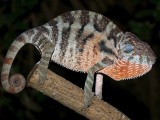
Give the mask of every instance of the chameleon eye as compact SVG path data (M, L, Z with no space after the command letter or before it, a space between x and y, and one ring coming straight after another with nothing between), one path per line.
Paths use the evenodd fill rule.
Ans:
M129 53L132 51L133 51L134 47L130 44L126 44L125 49L124 47L124 52Z

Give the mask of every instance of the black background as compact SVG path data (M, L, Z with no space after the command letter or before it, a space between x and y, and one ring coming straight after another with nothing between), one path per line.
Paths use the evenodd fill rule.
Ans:
M107 76L104 76L103 100L109 103L124 113L129 117L134 120L160 120L160 79L159 81L160 73L159 67L160 65L159 59L160 55L160 7L160 0L98 0L0 0L0 68L1 68L3 60L8 49L13 40L21 33L29 29L42 25L48 21L54 18L62 13L67 12L73 10L78 10L83 9L93 11L102 14L110 19L118 26L124 31L129 31L137 35L141 40L146 42L150 45L157 57L157 60L150 72L143 76L132 80L117 82L111 79ZM39 92L30 88L26 88L21 93L12 95L4 91L4 90L0 85L0 120L9 120L13 119L20 120L42 120L46 119L59 120L83 120L87 119L55 101L51 99ZM12 74L17 72L27 76L35 64L40 58L40 55L36 49L31 45L27 45L21 49L17 56L11 71ZM86 74L82 73L77 73L62 67L54 63L50 63L49 68L55 72L69 80L78 86L83 88L86 76Z

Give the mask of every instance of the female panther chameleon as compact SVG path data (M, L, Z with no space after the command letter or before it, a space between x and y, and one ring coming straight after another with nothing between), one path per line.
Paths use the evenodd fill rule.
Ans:
M46 78L47 70L48 65L50 60L55 62L69 69L76 71L87 72L87 76L84 88L84 107L88 107L89 104L93 95L92 90L94 79L94 74L97 73L96 78L96 87L95 94L101 98L102 98L102 81L103 77L102 74L105 74L118 81L137 77L142 75L148 72L152 67L155 62L156 57L155 56L148 44L141 41L133 34L129 32L123 32L111 21L106 17L94 12L82 10L78 10L65 13L59 16L54 19L43 25L29 30L19 35L13 42L10 47L8 51L2 68L1 79L1 83L5 90L11 93L15 93L19 92L24 88L25 84L25 80L23 76L19 74L13 75L9 80L9 74L11 66L15 57L17 53L25 44L29 43L34 45L41 53L41 57L40 61L38 65L39 69L39 83L43 84Z

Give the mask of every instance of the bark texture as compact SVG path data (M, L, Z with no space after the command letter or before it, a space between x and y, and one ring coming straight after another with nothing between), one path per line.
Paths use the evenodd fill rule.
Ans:
M33 88L41 92L51 98L55 100L73 110L89 119L94 120L130 120L128 117L109 104L101 100L96 97L93 97L91 105L86 109L82 109L83 107L83 90L60 76L49 70L48 71L47 79L43 85L38 84L38 71L37 67L35 67L30 74L28 78L29 82L28 81L28 86Z

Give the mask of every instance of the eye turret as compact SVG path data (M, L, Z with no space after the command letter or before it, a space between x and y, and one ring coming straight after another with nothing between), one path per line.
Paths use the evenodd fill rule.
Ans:
M133 51L134 49L133 45L130 44L128 42L124 48L124 52L127 53L129 53Z

